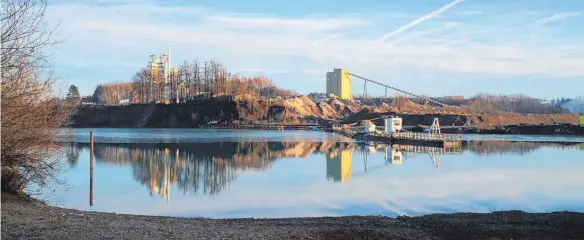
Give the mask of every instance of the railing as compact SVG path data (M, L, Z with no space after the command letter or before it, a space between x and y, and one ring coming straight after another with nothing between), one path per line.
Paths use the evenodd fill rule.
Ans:
M402 151L406 152L423 153L435 153L443 155L446 154L461 154L463 151L461 146L453 147L436 147L430 146L408 145L394 144L390 147L394 150Z
M411 140L432 141L459 141L463 140L461 135L443 134L423 133L411 132L395 132L391 134L391 138L395 139L406 140Z
M298 130L309 130L313 128L314 127L320 127L317 125L260 125L253 125L233 124L203 124L198 126L198 128L224 129L245 129L268 130L283 130L288 129L293 130L291 129Z

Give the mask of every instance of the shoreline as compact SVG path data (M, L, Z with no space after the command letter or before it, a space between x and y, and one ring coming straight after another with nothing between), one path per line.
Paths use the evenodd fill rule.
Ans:
M553 125L510 125L500 126L494 129L481 129L478 131L473 130L469 131L459 131L445 130L441 133L448 134L465 134L488 135L521 135L544 136L569 136L580 137L584 136L584 125L562 124L555 124ZM187 126L175 127L143 126L104 126L98 125L94 126L80 125L72 125L65 128L76 129L101 129L105 128L120 129L158 129L162 128L175 129L202 129L225 130L276 131L314 131L310 128L313 126L323 126L321 125L311 125L307 124L300 128L298 124L270 124L262 125L260 124L255 127L251 128L232 126L225 127L225 126L218 127L210 126ZM411 132L424 132L419 129L415 129ZM275 128L275 126L279 126L281 128ZM464 126L456 126L462 128Z
M467 213L433 214L416 217L346 216L338 217L284 218L265 219L257 218L216 219L204 218L187 218L122 214L76 210L49 206L37 200L25 200L12 194L2 193L2 238L11 239L36 238L57 239L157 239L163 238L172 239L231 239L235 238L256 239L397 239L493 239L534 239L575 239L584 236L584 213L572 212L528 213L520 211L507 211L487 213Z

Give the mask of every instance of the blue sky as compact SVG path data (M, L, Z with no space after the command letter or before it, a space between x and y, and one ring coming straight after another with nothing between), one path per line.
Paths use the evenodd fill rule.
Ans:
M56 38L64 42L48 50L52 53L62 89L71 84L77 84L82 94L91 94L98 83L129 81L133 74L147 62L150 54L158 55L172 47L173 64L196 58L203 60L214 58L228 65L233 73L252 76L263 75L271 77L277 85L303 93L325 92L325 73L333 68L346 68L360 75L417 93L436 96L451 95L469 96L481 92L509 94L520 93L546 98L584 95L584 0L520 0L514 1L492 0L419 0L387 1L383 0L287 1L254 0L250 1L221 0L217 1L152 1L124 0L84 1L54 0L49 2L47 19L53 24L60 22ZM353 91L360 94L363 90L363 82L354 81ZM368 86L368 93L382 95L384 89Z

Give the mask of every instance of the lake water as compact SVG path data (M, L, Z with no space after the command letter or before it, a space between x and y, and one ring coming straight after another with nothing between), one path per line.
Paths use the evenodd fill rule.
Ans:
M76 129L64 133L66 159L61 177L67 185L44 189L41 197L58 206L84 210L153 215L222 218L231 217L292 217L357 215L412 216L433 213L466 212L484 212L514 209L532 212L541 212L563 210L584 211L584 146L582 137L520 136L490 135L465 135L466 142L461 149L424 148L415 150L412 146L388 145L367 146L335 134L307 131L252 131L161 129L95 129L95 157L93 198L94 206L89 206L89 129Z

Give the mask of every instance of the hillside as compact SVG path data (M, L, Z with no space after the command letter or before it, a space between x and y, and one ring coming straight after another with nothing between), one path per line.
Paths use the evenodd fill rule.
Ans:
M454 107L438 108L426 105L417 104L407 99L391 105L385 104L378 106L365 106L349 100L335 99L328 99L316 103L306 96L283 98L257 98L250 95L239 95L232 98L228 97L220 98L193 100L183 104L136 104L125 106L83 106L73 118L73 127L144 127L177 128L191 128L212 122L222 124L267 124L271 123L286 124L326 124L334 122L345 124L357 123L363 120L370 120L379 125L383 124L383 117L390 115L398 115L403 118L406 126L430 125L435 117L439 118L441 126L461 126L467 124L476 125L480 131L496 133L505 132L522 131L521 128L504 129L508 126L535 125L544 125L548 126L567 124L562 130L551 129L547 132L570 133L572 125L576 128L576 132L580 132L578 124L580 117L576 114L521 114L498 111L492 114L471 114L464 108ZM537 129L527 129L531 132L538 133Z

